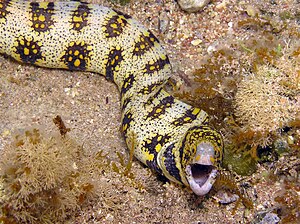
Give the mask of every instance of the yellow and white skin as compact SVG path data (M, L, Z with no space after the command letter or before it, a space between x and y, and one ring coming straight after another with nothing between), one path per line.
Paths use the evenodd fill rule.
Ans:
M44 2L40 3L17 0L0 0L0 53L7 55L22 63L28 63L42 67L57 68L80 71L88 71L100 74L116 84L120 92L122 116L122 129L126 142L129 147L133 136L135 141L134 148L135 157L150 168L174 182L188 186L198 195L206 195L212 187L215 180L222 157L223 147L222 135L208 125L208 115L203 110L189 105L175 98L166 91L164 87L172 73L171 67L168 57L156 37L147 29L131 17L120 12L103 6L76 1L58 2Z

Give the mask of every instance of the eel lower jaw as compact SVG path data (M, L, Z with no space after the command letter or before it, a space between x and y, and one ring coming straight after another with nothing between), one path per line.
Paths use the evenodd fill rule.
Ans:
M216 179L218 170L212 165L204 165L196 163L197 164L192 164L187 166L186 169L186 176L190 187L195 194L201 196L207 194L211 189Z

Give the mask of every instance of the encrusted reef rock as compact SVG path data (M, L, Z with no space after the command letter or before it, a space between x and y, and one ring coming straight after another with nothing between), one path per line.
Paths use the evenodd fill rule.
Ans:
M199 11L205 7L210 1L211 0L178 0L178 3L183 10L189 12L195 12Z

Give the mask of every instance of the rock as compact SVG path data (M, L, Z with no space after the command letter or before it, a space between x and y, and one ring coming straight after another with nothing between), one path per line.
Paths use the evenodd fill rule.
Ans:
M178 0L178 3L183 10L189 12L195 12L199 11L205 7L210 1L211 0Z
M159 29L160 33L167 33L169 29L170 23L170 19L167 14L166 12L162 12L161 14L160 12L159 19Z
M246 9L246 13L251 17L257 17L260 13L259 9L252 5L247 5Z
M276 224L280 222L280 219L276 213L264 211L265 212L261 212L257 214L255 218L251 223L252 224Z
M239 196L230 192L222 190L219 190L213 197L218 203L223 204L229 204L238 200Z
M202 43L202 40L200 39L194 39L196 40L192 40L191 43L193 46L196 46Z

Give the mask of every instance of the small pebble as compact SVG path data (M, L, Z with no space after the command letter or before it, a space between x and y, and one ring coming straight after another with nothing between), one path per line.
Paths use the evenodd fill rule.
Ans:
M111 222L114 220L114 216L109 213L109 214L106 215L105 220Z
M216 195L215 194L214 199L218 201L221 204L229 204L236 201L239 197L239 196L230 192L226 192L226 191L221 190L219 191L218 191Z
M246 8L246 10L247 14L251 17L257 17L259 14L259 9L252 5L248 5Z
M202 40L200 39L196 39L192 41L191 40L191 44L194 46L196 46L202 43Z
M208 53L212 53L212 52L216 51L216 47L212 45L210 45L209 47L208 45L207 51Z
M287 141L289 145L295 144L294 143L294 137L292 136L288 136Z
M263 224L275 224L279 223L280 219L276 213L264 211L265 212L262 212L258 213L252 222L252 223Z
M210 1L211 0L178 0L178 3L181 8L185 11L190 12L195 12L199 11L205 7Z
M161 14L160 12L159 19L159 31L162 33L167 33L169 29L170 25L170 19L166 12L162 12Z
M2 137L6 137L10 135L11 134L10 130L5 130L1 133Z
M274 224L279 223L280 219L277 214L273 213L267 213L266 215L260 223L261 224Z
M224 9L226 6L226 2L227 4L226 0L223 0L222 2L217 5L216 4L216 9L219 10Z

